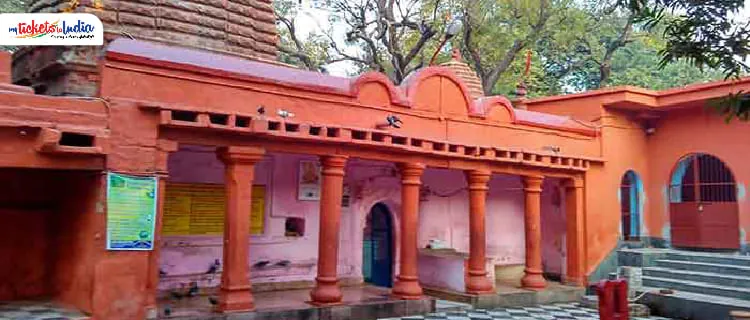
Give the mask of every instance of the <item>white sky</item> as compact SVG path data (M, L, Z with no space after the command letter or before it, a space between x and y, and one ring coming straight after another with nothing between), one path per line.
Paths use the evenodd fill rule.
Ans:
M298 36L303 39L307 37L310 33L321 33L330 27L328 19L329 15L327 11L313 8L312 2L316 0L303 0L297 20L297 29L299 32ZM340 76L347 76L355 70L353 63L346 61L339 62L327 65L326 68L330 74ZM349 48L344 44L344 40L346 30L345 26L333 28L333 36L338 46L349 53L357 52L355 48ZM747 21L750 17L750 0L745 0L745 7L740 13L738 17L740 20Z

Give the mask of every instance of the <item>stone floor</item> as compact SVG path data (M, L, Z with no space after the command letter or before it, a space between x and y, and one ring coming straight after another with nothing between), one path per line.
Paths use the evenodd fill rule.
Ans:
M308 305L310 289L302 289L300 290L292 290L261 292L254 293L253 296L257 311L295 310L313 308L309 303ZM164 297L159 300L159 312L160 316L165 316L165 311L172 317L199 316L213 312L214 307L208 296L198 296L194 297L176 299L169 297ZM376 302L389 300L388 296L389 290L382 288L371 286L358 286L354 287L345 287L341 289L344 297L344 304L349 304L361 302Z
M45 301L18 301L4 302L0 301L0 320L82 320L89 319L89 317L77 311L66 308L54 303Z
M550 320L560 320L564 319L575 320L598 320L599 318L597 310L582 307L577 303L571 303L569 304L557 304L532 307L506 308L501 308L490 310L479 310L452 311L432 313L421 316L381 319L382 320L541 320L545 319ZM631 318L631 320L669 320L668 318L658 317L651 317L647 318Z

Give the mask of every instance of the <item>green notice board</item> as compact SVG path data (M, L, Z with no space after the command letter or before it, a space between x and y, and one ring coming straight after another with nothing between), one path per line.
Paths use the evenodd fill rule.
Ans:
M157 206L158 179L153 177L129 176L110 172L107 176L107 250L153 250L155 222Z

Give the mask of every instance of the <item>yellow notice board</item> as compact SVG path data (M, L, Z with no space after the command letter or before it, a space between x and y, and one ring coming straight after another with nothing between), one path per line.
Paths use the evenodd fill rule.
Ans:
M163 235L214 235L223 233L223 228L225 209L224 185L213 184L167 183L166 187L162 231ZM262 234L264 229L265 209L265 186L255 185L252 190L252 206L250 214L251 223L250 232L255 235Z

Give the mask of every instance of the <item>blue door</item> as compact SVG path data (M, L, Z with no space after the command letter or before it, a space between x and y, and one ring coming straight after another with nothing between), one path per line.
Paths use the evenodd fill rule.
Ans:
M373 207L368 215L363 240L363 275L366 282L373 284L377 286L388 287L392 287L393 261L392 224L390 212L385 204L379 203Z

